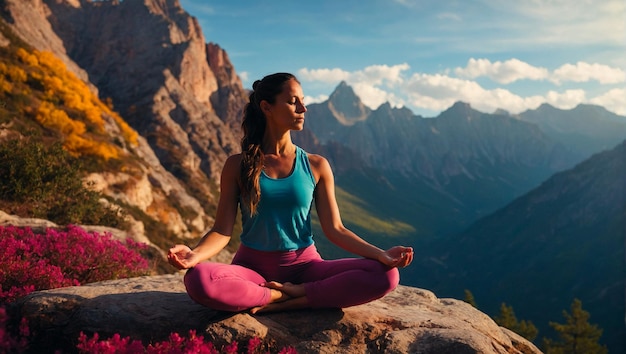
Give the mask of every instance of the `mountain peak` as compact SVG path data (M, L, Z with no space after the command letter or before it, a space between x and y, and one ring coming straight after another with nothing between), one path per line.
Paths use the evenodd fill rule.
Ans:
M510 116L511 115L510 112L504 109L500 108L499 108L495 110L493 114L496 115Z
M547 103L542 103L536 110L536 111L541 112L552 112L558 110L557 108Z
M362 103L361 99L357 96L352 88L345 81L341 81L330 96L328 102L328 106L331 111L338 121L345 125L351 125L358 121L365 120L371 111Z
M572 115L580 117L584 119L603 120L607 120L619 123L626 123L625 117L612 112L601 106L590 104L578 104L575 108L564 109L555 107L547 103L540 104L540 106L533 110L524 111L523 115L541 117L545 120L545 116L552 116L556 115L559 116Z
M622 123L626 123L626 119L623 115L619 115L608 110L604 107L598 105L588 104L580 104L573 108L572 112L582 115L596 117L596 119L603 119L615 122Z
M462 117L465 119L475 115L476 111L471 107L469 103L464 102L460 101L457 101L449 108L441 113L439 117Z
M345 81L341 81L329 97L329 101L334 103L345 102L350 102L361 103L360 99L355 93L351 86L348 85Z
M462 101L456 101L450 108L451 110L460 111L467 111L472 109L470 104Z

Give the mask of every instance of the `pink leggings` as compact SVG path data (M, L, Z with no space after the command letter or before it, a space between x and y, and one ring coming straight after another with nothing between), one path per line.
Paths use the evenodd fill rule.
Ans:
M267 281L290 282L296 284L304 284L309 306L313 308L342 308L366 303L382 297L394 289L399 284L399 271L395 268L390 268L375 260L352 258L333 260L323 260L314 245L296 251L272 252L260 251L241 245L231 264L204 262L188 270L183 279L189 296L198 303L216 310L236 312L268 304L270 300L270 289L260 285Z

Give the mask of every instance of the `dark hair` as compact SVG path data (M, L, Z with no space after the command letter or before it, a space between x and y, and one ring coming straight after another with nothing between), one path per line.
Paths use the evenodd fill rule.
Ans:
M298 81L294 75L287 73L274 73L254 82L252 91L249 96L249 101L245 107L242 124L243 136L241 140L241 146L242 154L240 176L240 186L242 202L247 208L251 215L255 215L257 206L260 200L260 187L259 180L263 165L262 140L265 132L266 122L266 118L260 107L261 101L266 101L271 104L275 104L276 96L282 92L284 83L292 79Z

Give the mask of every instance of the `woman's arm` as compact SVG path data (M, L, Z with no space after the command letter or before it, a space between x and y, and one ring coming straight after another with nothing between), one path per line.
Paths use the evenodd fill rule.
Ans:
M176 245L169 250L168 255L168 259L169 263L180 269L190 268L201 262L206 260L212 257L221 251L228 243L231 237L237 213L239 190L238 178L239 178L240 155L233 155L227 159L221 174L220 190L220 195L214 224L210 231L200 240L193 250L185 245Z
M342 222L336 199L335 192L334 177L329 163L324 157L317 155L309 154L309 160L316 179L318 180L315 192L315 201L317 213L324 233L330 241L345 250L363 257L377 260L391 267L403 267L407 265L412 261L413 255L412 247L397 246L385 251L367 242L345 227Z

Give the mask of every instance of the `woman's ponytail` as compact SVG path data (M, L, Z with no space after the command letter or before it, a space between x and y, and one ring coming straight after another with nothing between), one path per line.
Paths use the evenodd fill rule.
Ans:
M282 92L284 83L291 79L297 80L294 75L287 73L276 73L265 77L261 80L254 81L253 90L249 96L249 101L245 108L242 123L243 136L241 140L241 155L240 186L242 205L249 211L250 215L255 215L261 197L260 186L260 176L263 169L264 160L262 146L266 125L266 118L261 110L260 105L261 101L266 101L271 104L275 104L276 96Z
M255 101L255 92L253 91L249 97L249 101L245 108L242 124L243 136L241 143L242 154L240 175L241 187L241 194L242 202L251 215L256 214L256 207L260 200L260 189L259 180L261 172L263 168L263 156L261 144L265 129L265 117L258 106ZM258 86L258 80L253 87Z

